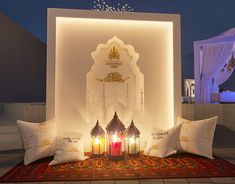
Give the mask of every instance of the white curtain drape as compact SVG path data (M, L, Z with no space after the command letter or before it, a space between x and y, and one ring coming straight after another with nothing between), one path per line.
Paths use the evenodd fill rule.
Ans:
M224 65L229 54L230 56L233 48L233 42L225 42L227 43L223 43L214 45L207 45L203 46L202 65L201 69L200 82L200 87L201 91L200 92L200 102L203 103L210 103L210 99L212 87L212 78L215 76L219 69L221 69Z
M226 80L227 81L232 74L233 73L233 69L232 71L228 71L227 68L226 66L222 71L222 68L220 69L214 77L214 82L212 88L212 92L214 93L218 93L219 91L219 85L223 84ZM232 56L230 56L226 63L228 63L231 57Z

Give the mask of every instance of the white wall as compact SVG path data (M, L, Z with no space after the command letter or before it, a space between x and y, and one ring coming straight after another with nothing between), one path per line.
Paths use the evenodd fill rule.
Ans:
M67 131L82 131L87 139L91 128L88 125L86 114L86 100L85 96L86 82L86 74L89 70L93 62L91 54L99 43L106 43L106 41L116 35L126 43L133 45L140 56L138 63L140 70L144 75L145 93L145 122L140 128L142 137L146 136L153 125L165 129L173 126L175 118L181 115L181 106L180 99L181 89L180 78L181 74L180 49L180 30L179 15L174 15L131 13L126 13L98 12L92 11L70 10L50 9L48 19L48 45L47 68L47 118L56 116L58 124L58 132ZM123 122L127 126L130 122Z

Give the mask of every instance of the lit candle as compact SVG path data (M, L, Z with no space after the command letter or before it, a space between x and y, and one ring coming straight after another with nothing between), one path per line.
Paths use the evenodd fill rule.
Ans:
M98 137L93 138L93 154L102 154L104 151L104 138L100 137L96 136Z
M139 140L140 133L136 126L134 124L133 119L130 125L127 129L126 131L127 137L127 148L128 153L130 156L139 155L140 151L140 138Z
M113 156L117 156L122 154L122 143L119 137L115 134L112 136L111 145L111 155Z
M96 124L91 131L91 145L92 143L91 147L92 155L94 156L98 156L103 154L105 150L105 133L101 126L99 124L98 119L96 123Z
M128 143L129 147L128 150L129 148L129 154L136 154L136 148L137 144L136 146L136 141L134 137L135 136L133 136L129 138L129 145Z

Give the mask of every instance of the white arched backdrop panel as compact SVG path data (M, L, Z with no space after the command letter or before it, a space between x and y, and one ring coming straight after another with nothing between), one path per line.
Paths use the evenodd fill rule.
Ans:
M86 75L94 62L91 57L91 53L95 50L98 44L104 43L115 35L127 44L131 44L140 56L137 64L144 76L144 120L142 124L138 126L141 133L141 141L144 142L150 134L153 125L163 129L169 128L173 126L178 116L181 116L181 91L180 30L180 19L179 15L163 14L133 13L113 12L101 12L82 10L49 9L48 16L47 70L47 102L46 107L47 119L56 116L57 130L59 134L66 131L78 131L83 133L86 143L86 151L89 151L90 124L96 122L88 122L87 118L86 99ZM130 122L123 122L127 128Z

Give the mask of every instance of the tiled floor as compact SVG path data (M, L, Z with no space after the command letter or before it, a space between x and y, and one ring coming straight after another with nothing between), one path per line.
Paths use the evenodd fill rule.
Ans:
M227 177L225 178L194 178L172 179L160 179L128 180L117 180L95 181L79 181L63 182L65 181L59 182L40 182L43 184L231 184L231 183L235 184L235 177ZM217 126L214 141L213 150L214 154L223 158L235 164L235 132L232 131L222 126ZM4 151L0 152L0 176L1 176L13 167L19 162L23 159L23 150L14 150L12 151ZM36 184L41 183L39 182L33 182ZM28 182L24 184L30 184ZM17 184L23 184L22 182Z

